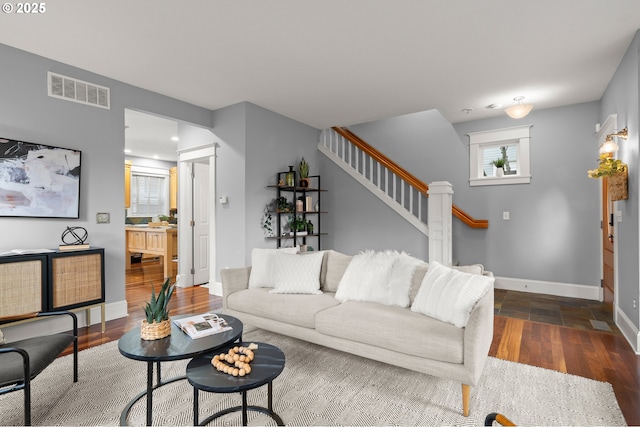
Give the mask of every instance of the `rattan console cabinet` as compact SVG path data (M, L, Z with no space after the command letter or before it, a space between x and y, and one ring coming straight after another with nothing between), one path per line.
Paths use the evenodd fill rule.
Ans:
M102 332L105 330L105 288L104 249L95 247L89 249L74 251L56 251L4 256L0 256L0 317L8 317L32 312L70 310L86 310L87 324L90 324L90 308L100 305L101 313Z

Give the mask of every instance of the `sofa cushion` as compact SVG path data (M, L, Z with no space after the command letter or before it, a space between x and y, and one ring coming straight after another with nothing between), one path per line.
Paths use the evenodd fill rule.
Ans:
M432 262L424 278L414 302L411 306L411 310L452 324L461 328L466 326L471 312L479 299L483 297L493 285L494 279L490 277L462 272L445 266L437 262Z
M230 309L290 324L313 329L315 325L315 317L318 312L339 304L335 299L333 293L326 293L319 295L295 294L271 294L267 288L253 288L232 293L227 298L227 307Z
M297 255L281 253L277 253L273 258L273 270L274 288L270 290L270 293L295 294L321 294L320 285L320 273L324 255L323 252L312 252L304 255Z
M410 291L409 296L410 301L409 305L412 305L414 301L426 272L428 271L428 263L421 263L416 269L412 278L412 282Z
M295 247L291 248L267 249L257 248L252 249L252 267L249 279L249 288L268 287L273 287L273 256L277 253L283 253L296 254L299 249Z
M336 292L341 279L349 264L353 256L343 254L333 250L327 250L323 261L320 279L321 289L328 292Z
M410 301L409 305L412 305L414 301L425 275L428 270L429 264L425 262L419 265L416 269L413 276L412 281L409 297ZM455 266L451 267L456 270L468 273L477 274L483 275L485 273L483 264L472 264L474 265Z
M382 305L376 303L366 302L348 301L337 306L318 312L316 316L316 330L323 334L387 349L419 357L453 363L463 363L463 351L464 329L458 328L453 325L413 312L406 308Z
M467 273L479 275L483 275L484 273L484 266L481 264L471 264L473 265L452 266L453 269L459 271Z
M368 250L353 257L340 282L336 295L336 299L342 302L350 300L374 302L381 304L409 307L409 295L412 277L416 267L423 262L405 253L391 250L378 252Z

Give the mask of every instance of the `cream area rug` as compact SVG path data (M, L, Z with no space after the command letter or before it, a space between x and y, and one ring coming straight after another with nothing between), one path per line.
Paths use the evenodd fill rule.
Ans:
M286 356L286 368L273 383L273 407L287 425L482 425L487 413L500 412L520 425L626 425L610 384L530 366L489 358L479 385L472 388L470 417L461 416L461 389L460 384L340 352L262 330L252 328L244 334L244 341L267 342L281 348ZM33 382L32 422L36 425L118 425L121 411L132 398L146 387L146 363L127 359L119 353L114 342L80 352L79 383L72 383L72 360L70 356L59 358ZM184 379L164 386L154 392L154 425L175 426L192 424L193 389ZM23 424L22 391L0 396L0 425L19 425ZM241 405L239 393L218 395L200 392L200 420L224 408ZM187 361L162 363L163 379L184 375ZM135 404L128 419L129 425L145 425L145 398ZM266 386L248 393L249 405L267 406ZM210 425L241 425L240 413L232 413L213 421ZM249 425L274 425L270 417L249 411Z

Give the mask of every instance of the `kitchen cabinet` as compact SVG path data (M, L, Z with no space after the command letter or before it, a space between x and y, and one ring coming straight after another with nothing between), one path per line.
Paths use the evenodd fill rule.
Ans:
M178 204L178 196L177 198L178 190L178 172L177 167L171 167L169 171L170 173L170 210L177 210Z
M174 266L177 266L174 260L177 256L177 228L161 226L160 227L146 226L125 226L126 238L126 252L125 260L127 269L131 269L131 253L138 253L154 255L162 257L164 274L165 279L174 277Z
M125 160L124 169L125 194L125 209L130 208L131 204L131 174L132 160Z

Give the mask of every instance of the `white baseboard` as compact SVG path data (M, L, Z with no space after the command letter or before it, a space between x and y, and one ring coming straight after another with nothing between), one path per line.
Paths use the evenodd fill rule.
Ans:
M495 277L495 289L501 289L543 294L566 297L603 301L602 287L598 286L593 286L555 282L533 280L501 277Z
M634 324L619 307L620 306L615 306L614 313L614 320L623 335L627 340L636 354L640 355L640 331Z
M208 288L209 288L209 292L211 295L222 296L222 286L221 282L210 282Z

